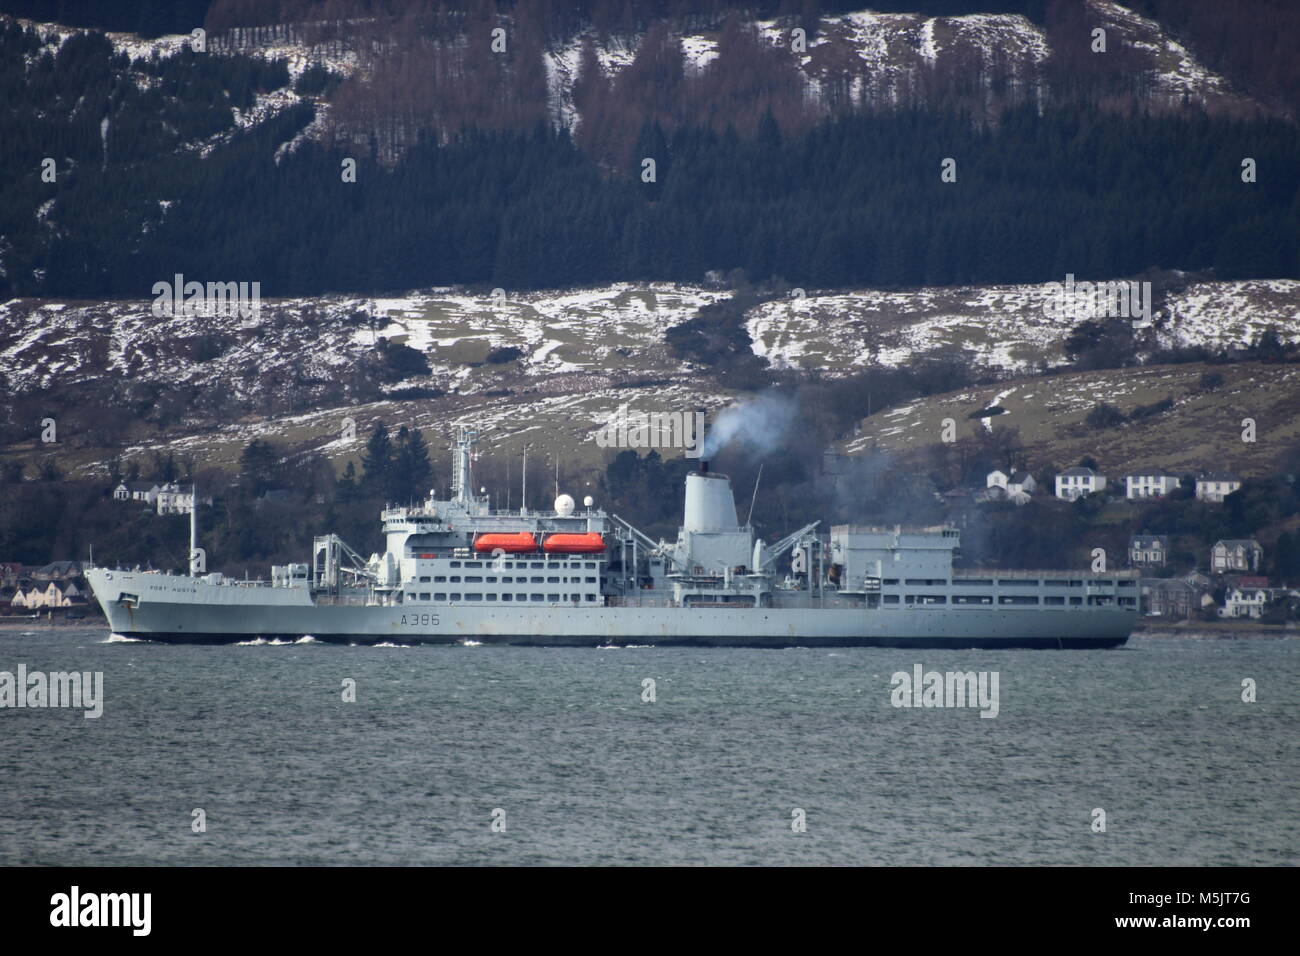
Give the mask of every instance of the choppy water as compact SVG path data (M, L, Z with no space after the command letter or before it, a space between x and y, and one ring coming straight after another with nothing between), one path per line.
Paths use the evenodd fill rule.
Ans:
M201 647L106 642L103 630L0 631L0 669L103 671L106 701L102 718L88 721L79 711L0 709L0 864L1282 864L1300 860L1299 642L1293 639L1136 638L1117 651L704 650L643 648L598 650L477 647L342 647L320 644ZM997 670L1000 680L1000 716L980 719L977 710L897 709L890 705L890 675L919 663L937 670ZM206 810L207 833L191 832L192 809ZM1258 702L1241 702L1241 681L1258 683ZM806 810L807 832L792 832L792 809ZM1107 813L1107 833L1092 833L1092 810ZM655 678L657 701L642 702L643 678ZM343 679L356 680L357 702L342 702ZM495 808L505 810L505 833L490 829Z

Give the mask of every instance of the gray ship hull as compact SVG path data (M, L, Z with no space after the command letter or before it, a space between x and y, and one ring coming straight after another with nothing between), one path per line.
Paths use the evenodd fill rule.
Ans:
M1124 644L1136 623L1136 611L1124 607L1028 608L915 606L896 608L706 608L548 605L540 607L317 604L306 588L245 588L215 585L179 576L94 569L87 574L115 634L165 642L230 643L261 638L293 641L309 636L320 641L347 643L455 644L462 643L589 647L616 644L758 647L1069 648L1115 647Z

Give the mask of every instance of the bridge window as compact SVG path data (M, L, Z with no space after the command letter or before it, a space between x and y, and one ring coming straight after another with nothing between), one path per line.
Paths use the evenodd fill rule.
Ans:
M434 576L433 581L435 583L445 583L447 580L446 576L438 575L439 576Z
M530 595L530 601L535 602L541 602L545 600L544 594L535 593Z
M1038 604L1039 600L1037 596L1018 595L1000 595L998 603L1002 605L1023 605Z
M510 593L504 593L500 596L502 602L511 602L513 599L513 595Z
M440 593L434 593L433 600L438 601L445 601L447 597L446 593L438 592Z
M422 601L430 601L430 594L426 592L420 593L419 598Z
M483 594L479 593L465 593L465 601L479 601L483 600Z
M481 575L470 576L468 575L464 577L465 583L482 583L483 579Z
M450 601L457 601L461 600L461 593L450 593Z

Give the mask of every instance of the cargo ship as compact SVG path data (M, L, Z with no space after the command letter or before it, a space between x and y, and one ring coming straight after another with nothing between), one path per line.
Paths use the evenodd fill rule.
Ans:
M559 493L551 511L493 510L486 494L473 492L472 467L477 430L460 426L455 439L451 496L381 511L386 551L364 558L334 533L316 537L310 562L273 566L270 581L248 581L200 571L193 513L190 574L92 567L86 576L114 634L163 642L232 643L252 640L363 643L594 646L634 644L724 647L1107 648L1124 645L1138 618L1138 580L1133 572L967 570L953 567L961 539L957 528L837 525L824 534L814 522L768 544L739 522L731 481L703 461L685 479L683 519L675 541L654 540L618 516Z

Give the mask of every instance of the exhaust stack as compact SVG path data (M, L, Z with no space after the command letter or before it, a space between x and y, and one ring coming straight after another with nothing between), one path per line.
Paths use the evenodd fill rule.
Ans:
M683 527L689 531L738 531L737 515L730 481L727 476L716 473L708 473L702 465L701 471L687 475Z

